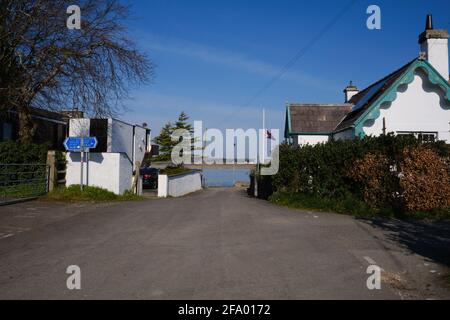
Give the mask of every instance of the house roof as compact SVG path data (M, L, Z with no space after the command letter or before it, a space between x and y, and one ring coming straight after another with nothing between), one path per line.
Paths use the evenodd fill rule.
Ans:
M291 135L302 134L330 134L336 126L351 109L353 105L349 104L309 104L289 104L287 107L287 134Z
M440 86L444 89L446 98L450 100L450 89L449 82L440 75L429 62L420 58L416 58L387 76L371 85L353 97L349 102L354 105L351 112L347 114L343 120L335 128L334 132L342 131L361 123L368 119L376 119L379 115L379 108L382 102L391 102L397 98L397 90L399 86L404 84L408 85L414 80L414 71L418 68L423 68L426 72L431 82Z
M372 84L365 89L360 92L352 97L349 102L353 105L352 111L346 115L343 119L334 129L334 131L340 131L352 126L355 121L358 120L371 105L375 101L387 90L391 87L393 83L402 76L404 72L408 69L410 65L414 63L418 59L414 59L403 66L399 69L390 74L378 81Z
M355 128L355 135L362 137L364 136L363 126L366 121L377 119L380 115L379 109L382 103L395 101L399 86L404 85L409 85L414 79L415 70L419 68L423 69L432 83L441 87L444 91L445 98L450 102L450 85L448 80L443 78L429 62L419 57L409 62L397 70L369 86L351 98L348 104L291 104L287 106L286 129L286 138L290 135L329 133L337 133L351 128Z

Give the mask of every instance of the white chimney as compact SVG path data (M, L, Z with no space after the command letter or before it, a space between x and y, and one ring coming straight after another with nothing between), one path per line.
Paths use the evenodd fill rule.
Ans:
M350 81L349 85L344 89L345 97L345 103L348 103L354 95L358 94L359 92L358 88L357 87L353 85L352 81Z
M421 46L421 51L424 53L427 60L443 77L444 79L449 80L449 64L448 45L448 41L449 35L448 30L442 29L434 29L433 26L432 15L427 15L426 24L426 28L424 32L419 36L419 43Z

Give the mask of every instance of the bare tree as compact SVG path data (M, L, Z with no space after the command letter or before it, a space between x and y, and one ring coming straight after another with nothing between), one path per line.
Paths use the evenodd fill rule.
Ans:
M114 114L123 109L123 100L128 97L129 90L137 85L148 83L153 76L154 67L146 55L138 51L134 42L129 39L125 25L130 16L130 8L117 0L78 0L77 4L81 10L81 29L69 30L65 24L69 15L65 12L69 6L75 3L71 0L0 0L0 108L17 108L19 115L19 137L22 142L30 141L36 128L30 117L30 106L56 111L64 109L76 108L92 116L106 116Z

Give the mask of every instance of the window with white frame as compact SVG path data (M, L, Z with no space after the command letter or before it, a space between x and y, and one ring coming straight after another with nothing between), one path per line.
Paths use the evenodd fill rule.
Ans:
M411 132L403 131L401 132L397 132L398 135L412 135L414 136L421 141L425 143L428 143L437 141L438 137L438 133L436 132Z

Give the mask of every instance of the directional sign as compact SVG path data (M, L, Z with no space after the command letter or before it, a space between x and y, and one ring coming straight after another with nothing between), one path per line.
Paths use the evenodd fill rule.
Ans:
M84 147L89 149L93 149L97 147L98 142L96 137L86 137L82 140L84 140Z
M76 152L86 151L86 149L92 149L96 148L98 142L97 141L96 137L83 137L85 138L77 137L69 137L65 139L64 143L64 147L65 147L67 151ZM81 150L83 146L84 150Z
M65 147L67 151L76 151L80 152L81 150L81 138L77 137L69 137L65 139L64 143L64 147Z

